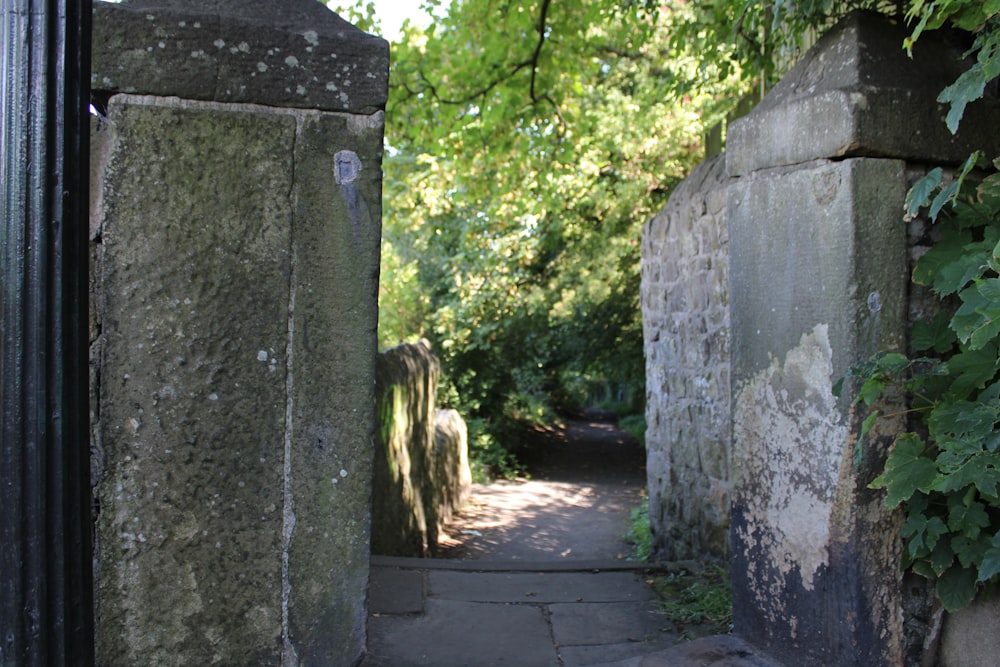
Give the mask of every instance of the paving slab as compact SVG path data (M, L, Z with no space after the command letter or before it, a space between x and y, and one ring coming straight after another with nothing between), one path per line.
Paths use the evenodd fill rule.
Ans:
M596 664L589 667L783 667L780 663L738 637L731 635L716 635L686 642L665 650L620 661Z
M654 638L661 634L667 625L666 619L654 602L566 603L553 604L548 606L555 642L561 646L612 644L644 641L649 638Z
M364 663L364 667L484 667L499 666L522 667L559 667L559 659L541 606L485 603L430 599L426 601L424 615L418 617L383 615L372 615L369 619L369 654Z
M369 592L369 613L378 614L417 614L424 612L425 573L418 570L408 570L397 568L373 568L370 575Z
M628 602L651 600L656 598L655 593L644 582L640 575L633 572L561 573L506 573L438 571L429 571L428 576L428 595L434 598L489 602L533 603Z
M569 646L559 646L558 651L564 667L589 667L611 663L615 664L633 658L640 658L651 653L669 648L681 641L679 637L672 633L664 632L660 637L641 642L631 642L612 644Z

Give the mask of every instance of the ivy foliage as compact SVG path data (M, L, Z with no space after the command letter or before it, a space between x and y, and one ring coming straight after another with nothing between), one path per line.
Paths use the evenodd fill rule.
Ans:
M906 544L903 566L936 581L936 592L946 609L954 610L971 603L980 587L1000 580L1000 390L1000 174L994 173L976 182L968 176L979 155L970 159L955 179L945 185L942 170L934 169L911 190L908 204L910 216L926 208L941 239L915 264L913 282L926 287L941 299L941 308L931 320L915 323L911 338L912 358L898 353L884 353L851 372L862 379L856 401L872 408L889 387L906 390L914 414L920 417L919 428L897 437L882 473L870 485L885 490L888 508L903 506L906 518L902 531ZM878 413L873 411L864 422L862 432L870 430Z
M910 337L910 355L884 352L849 372L860 380L855 403L871 410L863 422L855 460L860 456L862 441L880 416L875 407L887 391L904 390L916 427L896 438L882 472L870 485L886 491L886 507L903 509L904 567L935 581L937 596L949 612L971 604L978 592L1000 581L1000 410L1000 173L1000 158L989 164L978 151L950 178L942 168L935 168L913 186L906 200L906 219L923 214L933 223L938 240L915 264L911 280L939 297L937 313L927 320L914 323ZM950 105L945 123L955 133L968 104L983 96L987 84L1000 74L1000 0L912 0L906 15L914 27L904 46L909 49L923 32L949 25L974 33L973 45L964 56L975 59L967 70L940 94L938 101Z

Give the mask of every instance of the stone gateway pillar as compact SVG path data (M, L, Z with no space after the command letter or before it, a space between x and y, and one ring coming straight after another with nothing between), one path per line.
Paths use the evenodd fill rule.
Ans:
M97 645L99 665L281 664L352 665L363 657L369 553L383 118L387 92L388 44L349 25L315 0L137 0L95 6L93 87L107 102L93 134L94 349Z
M909 314L907 230L902 208L908 186L931 164L958 164L978 142L975 137L948 135L936 95L962 71L957 52L923 38L910 61L901 47L905 30L879 17L854 13L826 35L750 115L732 125L728 139L730 275L733 435L733 490L732 527L735 631L790 664L855 665L911 664L913 656L906 647L900 558L899 516L884 509L884 494L867 488L883 464L886 446L906 425L882 422L883 433L872 433L863 450L855 451L862 416L851 411L852 394L835 397L830 389L850 366L881 350L905 350ZM962 129L994 131L970 106Z

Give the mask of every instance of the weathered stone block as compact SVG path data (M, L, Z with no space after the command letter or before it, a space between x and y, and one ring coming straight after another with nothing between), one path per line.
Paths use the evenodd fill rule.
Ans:
M92 87L99 91L178 96L190 99L230 102L251 102L277 106L370 114L385 107L388 90L389 45L386 41L358 30L316 0L129 0L120 3L94 2Z
M757 172L732 184L729 191L730 246L730 286L732 331L734 612L736 632L784 657L828 665L897 664L901 642L897 520L882 505L881 494L866 488L878 471L886 442L874 432L858 464L853 459L859 424L850 407L851 395L834 398L831 386L849 367L879 350L902 349L905 340L907 292L905 229L901 216L905 187L903 162L891 160L853 159L834 163L818 162L801 169Z
M291 375L288 387L290 420L286 434L285 491L287 553L288 635L302 664L351 665L364 650L368 572L370 552L370 505L375 426L375 374L378 274L381 232L381 167L383 114L367 116L308 112L301 116L295 150L295 223L291 245L293 286L289 296Z
M281 649L283 491L284 481L289 273L293 210L291 153L296 127L294 117L264 113L228 113L177 103L162 105L149 100L121 98L112 103L100 222L102 300L97 304L103 335L99 414L100 435L97 598L99 659L106 664L136 664L150 659L161 664L210 663L216 655L246 664L276 662Z
M944 625L941 646L940 664L944 667L990 667L996 664L1000 650L1000 596L995 591L993 594L977 601L968 607L948 615Z
M99 373L97 598L99 659L106 664L296 663L353 664L363 653L369 550L369 507L374 417L374 366L381 179L382 114L364 117L121 95L111 99L108 125L97 137L99 199L100 287L95 305L103 338Z
M377 396L379 431L375 457L372 550L379 555L413 556L433 555L436 550L440 528L468 498L471 491L471 471L469 466L466 424L455 410L437 410L435 404L440 364L425 340L415 345L403 344L379 353L377 364Z
M935 101L939 93L954 81L966 66L961 57L964 46L945 42L936 32L922 35L910 59L902 47L907 28L876 15L858 11L827 32L750 114L730 125L727 135L727 170L730 175L745 175L756 169L799 164L816 159L857 156L873 156L943 163L960 163L975 149L985 149L988 155L1000 154L1000 138L989 118L997 113L999 102L993 97L970 104L958 135L952 136L943 122L948 109Z

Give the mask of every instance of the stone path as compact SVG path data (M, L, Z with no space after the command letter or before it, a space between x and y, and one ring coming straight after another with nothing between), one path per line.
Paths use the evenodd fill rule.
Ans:
M626 560L623 538L630 510L642 501L644 453L635 441L606 423L573 423L568 430L551 435L532 466L532 479L476 487L474 499L450 527L446 560L373 557L369 598L368 655L362 667L584 667L705 667L775 667L734 636L711 637L684 643L661 612L655 595L644 581L647 566Z
M369 667L404 667L428 665L438 667L505 665L532 667L592 665L618 661L676 645L680 639L667 629L652 592L638 571L601 569L601 563L536 563L514 571L509 564L377 557L373 563L369 623ZM611 568L622 564L613 562L603 564Z

